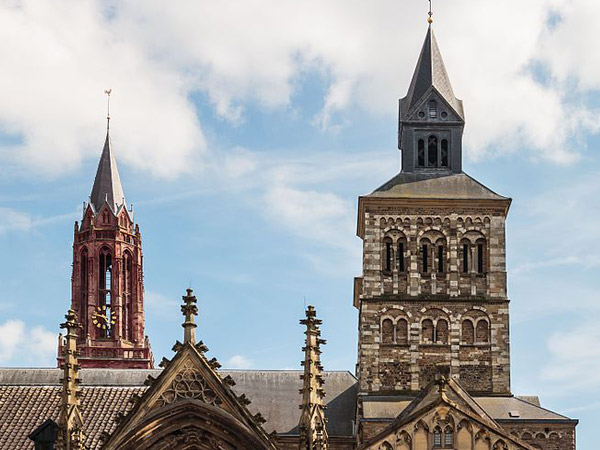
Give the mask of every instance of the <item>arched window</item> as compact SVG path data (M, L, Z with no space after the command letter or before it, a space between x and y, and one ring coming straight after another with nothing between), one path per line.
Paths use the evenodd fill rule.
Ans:
M417 164L420 168L425 166L425 143L423 139L419 139L418 142L418 159Z
M437 272L440 273L444 273L445 271L445 261L446 257L445 242L443 239L439 239L436 243L437 251Z
M444 430L444 434L443 447L446 448L453 448L454 446L454 440L453 431L451 427L450 426L446 426Z
M488 323L486 320L482 319L477 322L476 329L476 342L481 343L487 343L489 340L489 328Z
M396 325L396 342L399 344L403 345L407 345L408 343L408 324L406 320L404 319L399 319Z
M448 342L448 324L445 319L440 319L437 323L435 329L436 334L435 339L436 337L436 343L447 344Z
M394 341L394 327L393 323L391 319L386 318L382 322L382 343L386 344L393 343Z
M468 273L469 271L469 265L470 255L469 257L470 249L470 244L468 240L462 240L461 243L461 269L463 273Z
M423 273L425 273L429 272L429 241L426 239L422 241L421 250L421 269Z
M434 328L432 320L428 319L424 319L422 323L422 341L430 343L434 342Z
M87 248L84 248L80 255L80 279L79 277L80 285L80 311L79 309L80 320L84 326L82 331L83 335L89 333L88 328L88 277L89 273L88 262L88 253Z
M442 432L440 428L441 427L436 427L433 432L433 447L436 448L442 448Z
M123 257L122 267L123 301L122 335L125 339L132 340L133 338L132 334L133 306L132 296L133 288L133 281L132 258L131 254L126 250Z
M437 167L438 163L438 138L434 135L430 135L428 139L428 167Z
M485 273L488 270L485 263L486 243L485 239L478 239L476 243L477 259L477 272L481 274Z
M397 247L398 272L405 272L405 246L403 241L399 241Z
M112 277L112 257L109 248L104 248L100 251L99 260L99 279L98 289L99 297L98 306L102 307L106 307L107 326L99 329L100 331L100 337L109 337L110 333L108 325L110 317L111 311L110 309L112 305L111 301Z
M430 100L429 103L429 117L432 118L437 118L437 102L434 100Z
M462 328L461 332L462 336L462 342L465 344L470 345L474 344L474 335L475 333L473 323L469 320L464 320L462 323Z
M449 165L449 153L448 140L444 138L441 142L441 166L444 167L448 167Z
M391 237L385 237L383 241L383 270L386 272L392 272L393 256L393 243Z

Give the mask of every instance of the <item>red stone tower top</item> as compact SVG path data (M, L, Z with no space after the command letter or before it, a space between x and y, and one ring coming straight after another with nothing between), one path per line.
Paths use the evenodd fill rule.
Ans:
M81 319L82 328L77 344L81 354L79 361L81 367L109 368L153 368L153 358L145 332L141 235L138 225L133 222L133 211L127 208L108 129L107 134L89 201L86 205L81 224L75 222L73 250L72 301L71 307ZM62 349L59 348L59 366L61 362Z

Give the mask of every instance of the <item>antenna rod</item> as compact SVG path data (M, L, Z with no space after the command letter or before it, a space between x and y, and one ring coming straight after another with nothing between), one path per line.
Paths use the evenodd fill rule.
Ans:
M433 17L432 4L432 0L429 0L429 10L427 22L428 22L430 26L433 22Z
M109 129L110 117L110 97L112 90L113 89L107 89L103 92L107 95L107 130Z

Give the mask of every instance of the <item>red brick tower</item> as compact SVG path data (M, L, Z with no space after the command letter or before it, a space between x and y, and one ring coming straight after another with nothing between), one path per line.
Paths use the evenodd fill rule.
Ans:
M81 367L108 368L153 368L153 359L149 342L145 332L141 235L138 225L133 222L133 210L127 209L116 161L111 145L108 126L107 135L89 201L86 205L81 224L75 222L73 249L72 308L80 319L82 326L77 346L81 354L79 361ZM59 348L59 368L62 361L62 348Z

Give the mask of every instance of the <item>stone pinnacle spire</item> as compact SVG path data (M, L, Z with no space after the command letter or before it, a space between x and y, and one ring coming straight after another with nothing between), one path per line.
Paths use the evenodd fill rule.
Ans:
M184 344L189 343L193 346L195 343L195 329L198 325L194 323L194 318L198 313L198 309L196 305L197 301L196 297L193 295L193 291L190 287L187 290L187 295L182 297L185 304L181 306L181 310L185 317L185 322L181 325L184 329Z
M456 98L434 34L433 29L430 24L426 36L412 80L406 97L401 100L401 120L405 119L430 89L434 88L439 94L457 114L460 118L464 120L464 115L462 101Z
M76 347L76 343L78 335L78 331L81 327L73 310L69 310L66 316L66 322L61 324L61 328L66 329L63 354L64 358L62 385L61 407L58 426L59 424L60 430L58 440L58 450L75 450L84 448L83 418L79 409L80 402L79 375L78 353Z
M90 197L90 202L93 206L96 212L98 212L106 200L113 213L116 213L118 209L126 204L123 190L118 170L116 158L115 158L110 139L110 131L107 124L107 131L105 143L99 163L94 183Z
M324 401L325 393L323 387L324 381L322 375L323 368L320 361L320 345L327 342L321 339L319 326L323 322L316 318L316 312L313 306L308 306L306 313L306 319L300 320L301 324L306 326L306 341L304 349L305 357L301 364L305 368L302 376L303 388L299 391L302 395L301 414L299 426L300 434L300 450L328 450L327 420L325 416L325 408Z

